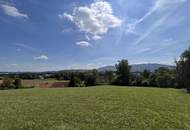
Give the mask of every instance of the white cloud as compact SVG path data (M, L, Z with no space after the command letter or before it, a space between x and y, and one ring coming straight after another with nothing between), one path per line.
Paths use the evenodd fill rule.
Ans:
M90 38L89 35L86 34L85 37L86 40L89 41L92 39Z
M78 45L82 47L89 47L90 45L90 43L86 41L79 41L81 42L76 42L76 45Z
M153 6L145 15L142 15L144 16L134 22L127 25L126 33L134 33L137 25L141 23L154 13L157 11L160 11L167 8L172 6L173 5L185 2L188 0L156 0L156 1Z
M5 5L0 5L4 12L6 14L12 17L17 17L28 18L28 15L20 12L19 11L17 8L11 5L7 5L3 4Z
M121 26L122 21L120 19L113 15L112 7L111 6L108 2L102 1L97 1L87 6L75 7L72 14L73 15L65 13L59 16L59 17L64 18L62 17L66 18L71 21L82 31L88 34L95 36L94 39L100 39L100 35L106 34L110 28L115 28Z
M62 19L62 18L66 18L71 21L73 21L73 16L69 14L65 13L61 14L59 14L58 17Z
M98 40L102 39L102 37L97 35L95 35L91 38L94 40Z
M48 56L44 55L42 55L40 56L32 58L35 60L48 60L49 59Z

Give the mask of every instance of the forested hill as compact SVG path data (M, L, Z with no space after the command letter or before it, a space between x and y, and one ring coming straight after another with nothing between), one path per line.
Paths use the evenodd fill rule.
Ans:
M173 69L176 67L174 66L169 65L157 64L132 64L134 65L130 65L132 66L131 71L134 72L143 72L144 70L148 70L152 72L161 67L170 68L168 69ZM115 66L104 66L106 67L102 67L98 69L99 72L106 71L115 71L116 70Z

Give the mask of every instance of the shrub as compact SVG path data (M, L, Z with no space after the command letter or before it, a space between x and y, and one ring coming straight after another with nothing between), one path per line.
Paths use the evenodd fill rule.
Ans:
M84 81L83 83L78 77L74 77L74 87L85 87Z
M150 83L148 79L144 80L143 79L142 84L145 88L146 87L150 86Z
M69 87L85 87L84 81L83 83L78 77L75 77L72 73L69 85Z
M137 86L142 86L143 77L139 75L136 75L133 80L132 83L132 85Z
M96 85L96 77L92 75L89 75L85 81L86 86L92 86Z
M13 88L16 87L12 84L12 80L8 78L5 78L4 77L3 82L0 87L0 89L4 89L2 90L7 89Z
M22 83L21 79L15 79L14 83L12 84L14 84L16 89L21 88L22 87Z

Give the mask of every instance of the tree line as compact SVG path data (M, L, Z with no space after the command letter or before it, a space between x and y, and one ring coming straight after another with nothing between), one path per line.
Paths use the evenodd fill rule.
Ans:
M131 70L131 66L129 64L128 60L123 60L119 61L116 65L116 72L110 71L103 72L99 72L96 70L88 71L84 73L85 72L72 73L71 83L70 86L91 86L99 84L110 84L128 86L137 86L150 87L171 88L177 88L181 89L182 88L186 88L189 92L190 90L190 48L188 48L188 49L184 51L180 57L180 59L175 61L176 65L176 69L171 69L162 67L153 72L151 72L148 70L144 70L144 72L139 72L133 73L129 70ZM76 85L78 84L84 84L82 85Z
M92 70L67 70L56 72L52 72L32 73L27 73L13 74L15 73L10 74L3 80L3 84L1 84L0 88L18 88L22 86L21 83L20 79L44 79L53 78L59 80L70 80L69 87L78 87L93 86L101 84L111 84L115 85L132 86L154 87L169 88L187 88L188 91L190 91L190 48L185 51L184 51L180 57L180 59L175 61L176 65L175 69L164 68L162 67L153 72L151 72L148 70L144 70L144 72L131 72L131 67L129 64L128 60L124 59L120 61L115 65L116 67L116 71L112 71L98 72L96 69Z
M75 77L77 77L77 84L79 80L84 81L83 83L88 86L90 85L105 84L121 85L126 86L137 86L150 87L171 88L179 88L177 89L186 88L190 93L190 48L189 48L183 52L179 59L175 61L176 65L176 69L171 69L162 67L153 72L151 72L148 70L144 70L144 72L139 72L133 73L129 70L131 70L131 66L129 64L128 60L122 60L118 62L119 63L115 65L116 67L116 72L110 71L103 72L99 72L96 70L92 70L94 71L90 72L91 76L90 77L89 72L83 73L75 73ZM92 81L89 85L86 81ZM73 77L71 81L73 82L75 81ZM92 80L84 80L87 79L89 78ZM71 86L77 86L73 84L72 84Z

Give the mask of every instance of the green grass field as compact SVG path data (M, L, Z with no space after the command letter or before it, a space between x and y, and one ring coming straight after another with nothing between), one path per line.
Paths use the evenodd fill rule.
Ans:
M168 89L148 88L133 88L125 87L103 86L97 86L99 87L83 88L75 88L53 89L34 89L10 90L0 91L0 130L190 130L190 94L188 94L183 90Z

